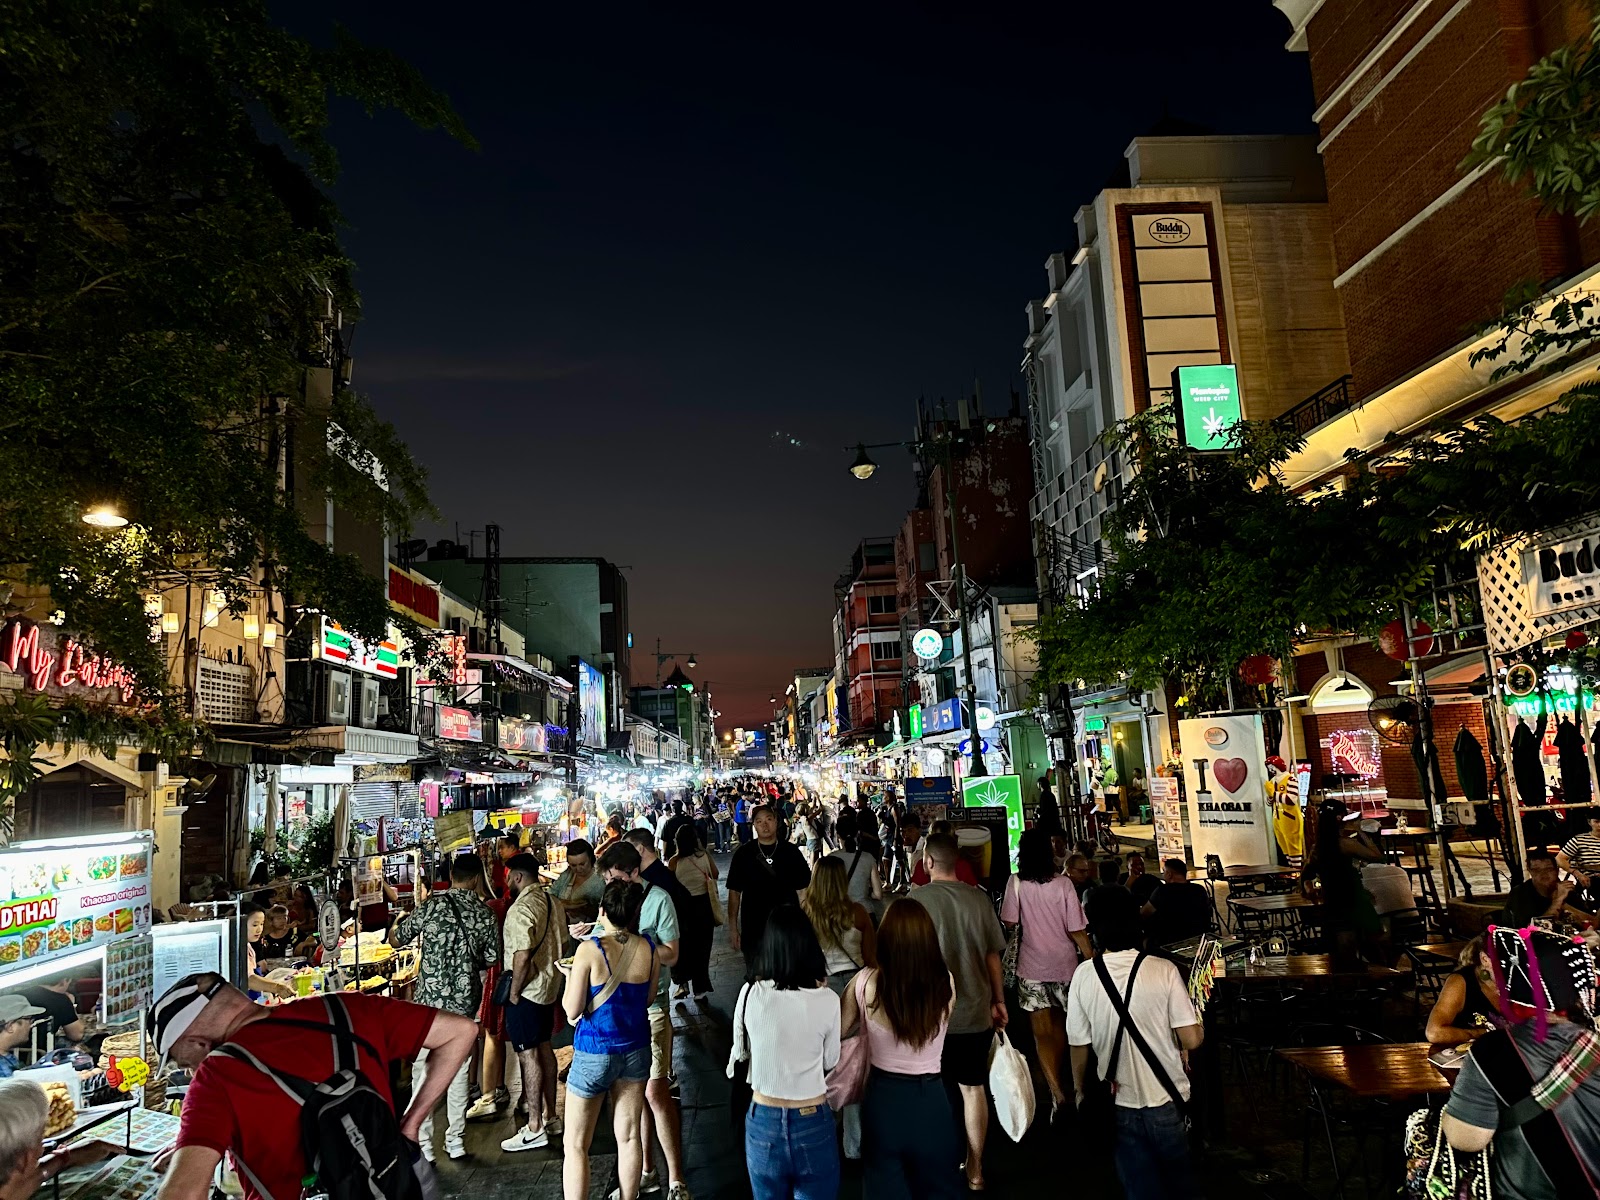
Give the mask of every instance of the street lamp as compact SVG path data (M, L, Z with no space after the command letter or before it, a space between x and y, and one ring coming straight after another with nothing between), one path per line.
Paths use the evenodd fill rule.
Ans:
M681 657L685 657L686 665L691 669L698 667L696 655L692 653L683 656L680 652L664 652L661 648L661 642L658 637L655 654L656 667L655 678L656 705L657 709L655 714L657 753L657 765L661 763L662 731L661 727L660 694L662 687L661 667L667 661ZM675 696L674 705L675 710L677 701Z
M129 522L127 518L119 513L115 507L110 505L100 505L85 511L80 518L84 523L100 529L115 529L125 527Z
M874 444L872 448L904 447L916 452L932 449L943 469L947 507L949 518L952 568L957 595L965 678L966 705L971 759L968 778L987 776L987 768L982 756L982 740L977 722L977 691L971 656L966 583L960 548L959 527L950 434L944 433L917 440ZM867 453L868 445L858 442L856 458L850 468L851 474L864 482L875 473L876 464Z

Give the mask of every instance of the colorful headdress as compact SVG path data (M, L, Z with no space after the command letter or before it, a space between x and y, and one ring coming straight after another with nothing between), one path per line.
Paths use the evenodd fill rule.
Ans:
M1582 940L1532 926L1520 929L1490 925L1485 946L1506 1017L1517 1023L1533 1018L1537 1039L1544 1040L1549 1015L1593 1017L1597 976L1594 954Z

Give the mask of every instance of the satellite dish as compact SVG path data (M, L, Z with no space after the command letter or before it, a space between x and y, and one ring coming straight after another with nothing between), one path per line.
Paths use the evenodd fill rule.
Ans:
M1109 475L1108 465L1104 462L1098 465L1095 471L1093 479L1093 491L1098 494L1103 491L1106 485Z

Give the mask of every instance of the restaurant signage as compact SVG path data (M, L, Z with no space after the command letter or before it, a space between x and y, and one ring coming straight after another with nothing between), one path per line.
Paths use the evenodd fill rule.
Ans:
M1535 542L1523 549L1521 554L1523 587L1529 613L1535 617L1558 613L1569 609L1600 605L1600 530L1598 526L1566 539Z
M62 698L69 696L130 704L139 688L132 671L107 657L92 653L88 647L74 638L63 634L57 628L14 616L0 630L0 666L20 676L26 689Z
M1181 720L1179 726L1194 862L1202 862L1207 854L1219 854L1225 864L1273 862L1274 846L1264 782L1265 744L1262 722L1258 713Z
M437 708L438 716L438 736L443 739L461 741L482 742L482 725L480 717L466 709L444 706Z
M360 638L346 631L335 621L323 615L317 649L319 658L365 673L391 679L398 677L399 651L397 643L389 638L372 648Z
M391 604L427 627L437 628L439 624L440 600L437 585L425 579L390 564L388 571L388 593Z
M10 971L151 929L151 873L152 843L148 836L135 835L62 847L43 843L22 843L0 853L0 977Z

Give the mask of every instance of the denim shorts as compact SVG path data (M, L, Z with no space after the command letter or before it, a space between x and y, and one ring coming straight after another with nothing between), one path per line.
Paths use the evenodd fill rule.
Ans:
M650 1045L635 1050L618 1053L597 1053L575 1050L573 1056L566 1084L569 1092L585 1098L600 1098L608 1094L612 1086L619 1082L645 1082L650 1078L652 1053Z

